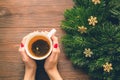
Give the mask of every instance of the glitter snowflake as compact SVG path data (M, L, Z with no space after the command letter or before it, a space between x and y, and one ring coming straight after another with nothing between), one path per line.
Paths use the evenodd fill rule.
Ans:
M104 71L109 72L110 72L110 70L114 69L112 68L112 64L107 62L103 65Z
M86 47L84 52L83 52L85 55L85 57L91 57L91 56L93 53L90 48L87 49Z
M95 26L96 23L98 23L97 18L98 17L95 17L91 16L88 20L89 21L89 25Z
M82 33L86 33L87 28L83 26L79 27L78 26L78 31Z
M96 4L100 4L101 3L100 0L92 0L92 1L96 6Z

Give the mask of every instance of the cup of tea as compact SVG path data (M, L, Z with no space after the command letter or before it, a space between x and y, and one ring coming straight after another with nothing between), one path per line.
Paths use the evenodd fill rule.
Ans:
M51 37L56 31L57 30L53 29L47 34L43 33L44 32L37 32L39 31L31 33L27 36L27 38L25 44L25 48L27 55L33 59L38 60L42 60L46 58L50 55L51 52L53 47L52 46L52 42Z

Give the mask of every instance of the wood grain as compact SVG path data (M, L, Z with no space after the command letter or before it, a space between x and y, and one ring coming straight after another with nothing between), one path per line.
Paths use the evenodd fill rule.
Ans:
M70 8L74 5L73 4L72 0L0 0L0 80L23 80L24 72L24 64L21 59L21 57L18 51L19 45L20 43L22 38L29 33L37 30L40 31L48 31L52 29L52 28L56 28L57 30L57 35L59 39L61 52L59 59L58 66L60 73L64 79L65 80L89 80L89 78L85 73L80 70L75 69L69 59L65 56L62 45L60 41L62 36L65 34L64 31L61 30L60 26L61 22L64 18L63 14L65 10ZM43 69L44 61L42 61L38 63L38 66L36 80L49 80L46 73L45 73Z

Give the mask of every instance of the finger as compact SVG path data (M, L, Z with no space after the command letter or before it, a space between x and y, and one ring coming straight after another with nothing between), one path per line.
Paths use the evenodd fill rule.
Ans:
M19 51L22 57L23 61L27 58L27 56L26 52L24 48L25 40L26 42L27 37L25 36L22 40L21 45L20 43Z
M53 45L56 44L58 44L58 38L54 35L52 36L53 44Z
M57 60L59 56L60 51L59 48L53 48L52 54L50 55L54 58L53 59Z
M23 61L27 60L28 56L26 53L25 49L23 48L25 47L21 47L20 49L20 53L22 57Z
M24 50L24 48L20 48L20 54L23 60L25 59L24 53L25 55Z
M53 49L55 49L59 50L58 38L56 36L52 36L53 44Z
M60 52L60 51L58 43L58 38L57 37L53 35L52 37L53 43L53 49L51 55L53 58L57 58L59 56Z

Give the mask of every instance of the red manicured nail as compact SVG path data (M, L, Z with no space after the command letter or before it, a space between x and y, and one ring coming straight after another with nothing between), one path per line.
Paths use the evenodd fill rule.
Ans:
M57 48L58 46L58 44L54 44L54 48Z
M22 43L20 44L21 48L24 47L24 44Z

